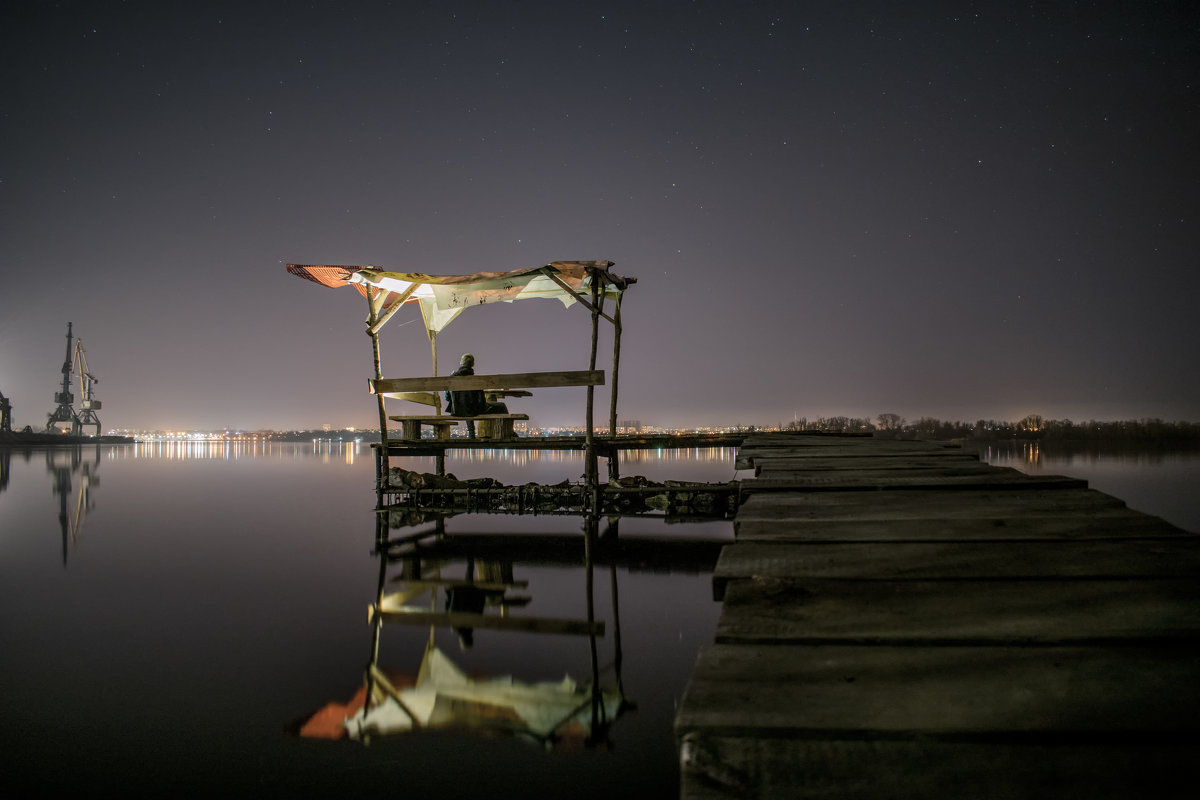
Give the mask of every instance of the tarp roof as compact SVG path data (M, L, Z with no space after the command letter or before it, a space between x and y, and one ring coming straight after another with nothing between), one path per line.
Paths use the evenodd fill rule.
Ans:
M468 306L538 297L558 299L568 308L580 297L590 297L592 278L599 277L602 281L601 292L612 297L637 280L614 275L608 271L613 261L557 261L542 266L502 272L480 272L462 275L433 275L390 271L371 266L310 265L287 264L287 272L328 287L354 285L365 297L369 286L385 293L379 307L390 308L396 304L419 303L427 331L432 334L441 330Z

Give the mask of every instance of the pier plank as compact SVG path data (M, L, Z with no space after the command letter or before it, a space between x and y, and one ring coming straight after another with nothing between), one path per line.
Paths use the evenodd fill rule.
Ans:
M1114 741L1150 743L1155 738L1179 737L1197 744L1196 721L1200 705L1200 644L1176 646L1134 645L1119 647L1045 646L901 646L712 644L702 650L675 724L679 735L694 730L735 734L763 731L771 735L805 736L834 735L840 738L1021 739L1028 741Z
M830 578L880 580L1103 578L1200 578L1200 546L1190 538L1169 537L1156 539L1098 540L1082 543L1058 541L966 542L797 543L784 545L756 542L737 543L723 548L712 577L718 598L726 582L741 578Z
M1026 491L924 491L882 492L867 501L860 492L781 492L753 494L741 504L734 523L738 541L825 541L1067 538L1072 539L1193 535L1158 518L1127 508L1121 500L1088 488Z
M803 519L807 520L984 519L999 519L1020 516L1033 517L1089 514L1106 509L1124 509L1127 505L1121 500L1095 490L1067 488L1014 491L965 490L949 491L916 489L902 492L878 492L868 499L860 492L775 492L747 497L739 507L738 520Z
M739 542L755 541L781 543L792 542L909 541L1005 541L1028 539L1052 539L1075 540L1121 538L1153 538L1167 536L1185 537L1194 535L1151 516L1127 509L1097 512L1090 516L1079 515L998 517L993 519L910 519L891 521L875 519L810 520L764 519L735 519L735 532Z
M928 800L932 798L969 798L973 800L1128 800L1135 797L1162 800L1192 800L1200 777L1200 747L1192 742L1157 741L1151 745L1110 744L1103 742L1055 742L1052 746L1024 741L965 741L775 737L702 733L697 731L681 737L681 796L690 800L743 800L761 798L849 798L853 800Z
M817 456L801 458L796 457L761 459L756 460L756 467L760 475L764 472L867 469L928 469L958 466L989 466L980 461L976 454L956 452L926 454L875 456L858 453L835 456Z
M737 468L757 474L738 483L743 497L735 520L735 542L722 550L713 574L714 594L724 601L714 643L704 649L675 719L681 762L681 796L688 798L793 797L856 798L959 797L982 798L1192 796L1200 768L1200 538L1065 476L1032 476L980 463L965 449L933 443L883 441L860 437L754 434L738 450Z
M829 491L856 489L972 488L977 489L1000 488L1087 488L1086 480L1060 476L1030 476L1011 468L993 468L977 470L852 470L832 472L792 473L771 473L767 476L743 480L741 486L743 493L788 490Z
M805 644L839 643L876 644L1032 644L1077 643L1106 644L1157 641L1200 641L1200 582L1189 578L1152 581L1122 579L911 581L857 581L851 580L754 578L735 580L726 586L715 638L718 643Z

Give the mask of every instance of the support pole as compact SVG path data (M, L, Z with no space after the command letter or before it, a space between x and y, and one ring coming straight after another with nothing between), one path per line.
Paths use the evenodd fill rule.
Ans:
M621 309L624 289L617 294L613 316L614 339L613 344L613 356L611 376L609 434L611 448L609 453L608 464L609 477L610 481L620 478L619 461L619 453L616 447L615 439L617 432L617 408L621 337L622 330L621 323Z
M433 330L427 330L431 344L432 368L435 378L438 374L437 331ZM445 477L445 449L439 449L435 458L435 471L438 476ZM437 416L442 416L442 399L440 393L434 391L435 403L434 408Z
M622 329L621 324L621 311L623 295L623 290L618 293L615 302L615 307L613 317L614 335L610 398L610 436L615 436L617 432L617 407L621 338Z
M377 503L382 504L383 489L387 486L390 474L390 464L388 452L387 420L384 395L380 393L377 397L378 412L380 427L380 457L377 461ZM369 311L367 331L372 341L374 375L376 380L382 379L380 350L378 333L375 324L377 320L377 305L375 301L375 289L368 287L367 296Z
M599 512L598 504L595 503L598 492L598 474L594 436L594 419L593 415L594 405L594 386L589 384L587 388L586 424L585 440L586 454L585 479L593 498L593 508ZM598 323L600 311L598 301L599 291L597 271L590 270L591 312L591 341L588 371L595 371L598 345Z

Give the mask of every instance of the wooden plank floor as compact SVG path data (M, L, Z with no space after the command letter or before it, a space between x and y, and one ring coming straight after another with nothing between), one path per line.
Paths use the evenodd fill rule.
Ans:
M739 452L739 468L756 470L735 521L736 542L723 549L714 572L714 596L724 602L714 642L703 649L675 720L681 763L681 795L686 798L810 797L829 798L1060 798L1193 797L1200 778L1200 537L1133 510L1079 481L990 467L956 446L863 438L762 434L748 437Z

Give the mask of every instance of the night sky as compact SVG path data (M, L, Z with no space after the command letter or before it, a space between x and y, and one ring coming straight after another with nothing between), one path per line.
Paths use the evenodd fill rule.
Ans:
M562 260L613 260L615 272L639 278L625 298L620 416L659 425L768 424L833 415L1015 420L1034 412L1049 418L1200 420L1200 236L1200 5L1193 2L342 2L6 2L0 11L0 390L13 402L15 424L43 427L61 377L67 321L83 341L105 428L297 428L377 425L363 298L350 288L329 290L286 274L285 263L343 264L442 274L508 270ZM541 300L468 310L438 338L443 375L470 349L481 373L586 368L591 320L584 309ZM381 335L387 377L430 375L430 351L415 306L398 313ZM582 389L557 389L512 406L543 424L582 422Z

